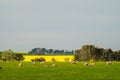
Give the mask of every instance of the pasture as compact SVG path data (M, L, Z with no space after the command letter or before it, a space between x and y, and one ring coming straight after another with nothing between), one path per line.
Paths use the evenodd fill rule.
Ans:
M95 66L86 66L82 65L85 63L81 62L76 63L78 64L74 64L63 62L56 62L54 63L58 65L56 67L52 67L53 62L48 62L44 64L40 64L39 62L34 65L33 64L32 62L22 62L22 63L21 67L18 66L19 62L0 62L0 67L1 65L2 69L0 69L0 80L120 80L120 62L115 62L111 65L107 65L106 62L97 62L96 61Z

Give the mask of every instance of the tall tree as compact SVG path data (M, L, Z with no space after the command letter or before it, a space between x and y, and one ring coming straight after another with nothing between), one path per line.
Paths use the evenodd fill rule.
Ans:
M81 60L81 56L79 48L78 50L75 50L74 56L74 60L82 61Z
M111 56L113 52L111 49L103 49L102 52L102 60L107 61L111 60Z
M120 50L118 51L113 52L111 49L98 48L93 45L86 45L82 46L83 47L79 50L76 50L74 54L75 58L75 60L84 61L90 61L88 60L93 59L97 61L102 60L102 61L106 61L113 60L120 61Z
M89 61L91 59L95 59L96 56L98 56L94 54L97 53L97 48L93 45L85 45L83 46L82 47L80 50L75 51L75 55L74 53L75 57L75 60L78 60L81 61L79 60L84 61Z

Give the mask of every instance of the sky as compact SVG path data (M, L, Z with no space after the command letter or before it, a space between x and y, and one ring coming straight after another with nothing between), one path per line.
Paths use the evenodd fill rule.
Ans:
M98 45L103 48L110 48L113 50L120 50L120 0L0 0L0 51L4 50L11 49L15 51L29 51L32 49L37 47L42 48L46 48L71 50L80 49L81 47L82 46L87 44Z

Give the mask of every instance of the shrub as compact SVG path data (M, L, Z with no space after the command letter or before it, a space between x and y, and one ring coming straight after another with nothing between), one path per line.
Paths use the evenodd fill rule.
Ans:
M65 60L64 58L65 62L69 62L69 58L65 58Z
M45 58L42 57L40 58L31 59L32 63L33 61L37 62L41 62L46 61Z
M56 61L55 58L52 58L51 61L54 62Z
M36 59L31 59L32 62L36 61L34 60Z

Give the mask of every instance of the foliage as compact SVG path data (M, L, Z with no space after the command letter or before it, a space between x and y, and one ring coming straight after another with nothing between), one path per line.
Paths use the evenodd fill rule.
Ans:
M32 62L41 62L46 61L45 58L41 57L39 58L31 59Z
M113 51L110 49L98 48L93 45L85 45L83 46L82 47L82 48L75 51L74 55L75 59L75 60L82 61L90 61L92 59L98 61L110 61L111 60L120 61L120 51Z
M52 49L40 48L35 48L28 52L29 55L72 55L73 53L73 51L65 50L61 50L55 49L57 50Z
M111 60L120 61L120 50L118 51L116 51L111 54Z
M2 53L2 60L5 61L20 61L24 60L24 58L22 54L16 54L10 49L5 51Z
M33 49L29 52L27 53L30 55L45 55L46 49L44 48L37 48Z
M64 62L69 62L70 59L68 58L63 59L66 61Z
M4 51L2 54L2 59L5 61L13 61L15 56L13 51L9 49L9 50Z
M56 61L54 57L53 59L52 57L51 62L55 62Z
M75 56L75 60L82 61L89 61L91 59L96 59L97 55L98 57L97 53L98 55L97 48L95 46L91 45L86 45L82 46L83 47L79 50L76 50L74 56ZM95 54L96 52L97 54Z
M102 60L107 61L111 60L111 54L114 52L110 49L103 49L102 52Z
M81 61L81 57L82 57L80 53L80 50L76 50L74 54L74 60L76 60Z
M25 59L22 54L15 54L14 60L15 59L17 61L23 61Z

